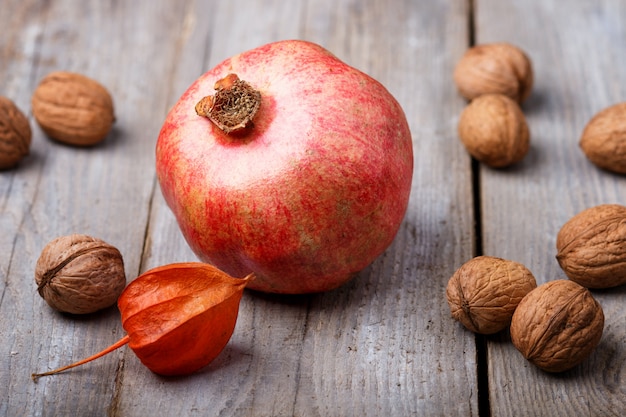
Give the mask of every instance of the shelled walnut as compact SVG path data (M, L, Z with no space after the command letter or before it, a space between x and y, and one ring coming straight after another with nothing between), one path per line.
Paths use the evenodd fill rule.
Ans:
M570 280L554 280L541 285L527 294L520 302L511 320L510 333L512 343L531 363L548 372L562 372L579 364L587 358L599 343L603 332L604 318L602 307L593 297L589 290Z
M608 288L626 284L626 207L618 204L602 204L582 211L566 222L558 232L556 241L557 253L556 257L559 264L569 279L588 288Z
M45 246L36 264L35 277L39 294L43 297L50 306L59 311L75 314L85 314L97 311L115 304L126 284L126 280L122 256L118 249L100 239L84 235L74 234L54 239Z
M484 334L491 334L505 329L509 324L514 311L521 299L529 292L536 287L536 281L532 273L523 265L517 262L489 256L478 256L463 264L451 277L446 288L446 294L452 316L473 332Z
M626 101L606 108L599 112L588 122L583 131L579 144L582 150L589 160L599 167L620 174L626 174Z
M524 101L530 94L533 84L533 70L531 61L525 52L517 46L504 42L477 45L467 50L455 67L453 77L458 89L462 96L469 100L485 94L503 94L520 103Z
M29 152L31 143L32 133L28 119L26 117L13 101L5 97L0 96L0 170L12 168L20 162Z
M477 160L495 168L502 168L521 161L529 151L530 143L530 133L525 117L518 104L508 97L500 94L487 94L476 98L465 108L461 114L458 125L458 134L467 151Z
M100 142L107 136L115 120L112 97L106 88L96 81L83 75L71 72L57 71L49 74L41 80L34 92L31 101L33 114L38 123L47 135L54 139L67 144L79 146L89 146Z

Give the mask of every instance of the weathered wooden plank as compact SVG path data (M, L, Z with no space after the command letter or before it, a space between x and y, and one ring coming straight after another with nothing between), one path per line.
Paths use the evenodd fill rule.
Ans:
M13 51L19 57L2 68L2 79L19 98L25 109L29 109L30 94L41 77L54 69L80 72L98 80L110 89L115 101L117 121L113 132L101 145L90 149L77 149L52 142L33 124L34 133L32 155L16 170L2 175L3 203L2 221L8 223L9 240L3 242L2 252L11 256L3 259L3 292L0 323L4 348L1 379L3 412L9 415L92 415L105 414L115 395L115 375L121 353L105 358L94 367L80 369L63 379L45 378L34 384L30 379L30 372L47 370L90 355L116 340L122 333L116 309L82 318L70 317L51 311L36 293L33 278L34 264L43 246L54 237L70 233L85 233L100 237L118 247L124 256L128 278L135 277L139 269L151 197L154 189L153 148L158 126L154 115L165 113L167 92L160 87L160 82L168 72L178 36L172 23L182 19L175 4L147 2L117 3L60 1L56 2L3 2L2 20L20 19L20 24L7 24L13 30L2 43L2 51ZM5 15L6 6L14 12Z
M626 47L626 6L618 0L568 2L566 8L561 2L540 0L524 2L481 0L477 2L477 42L510 41L524 48L534 61L536 85L532 96L523 107L528 119L532 137L532 149L527 158L516 167L505 170L481 169L481 177L484 253L523 262L535 275L539 283L566 277L556 262L555 240L559 229L571 216L588 207L604 203L626 203L626 184L624 178L598 169L585 159L577 144L584 125L600 109L624 100L626 96L626 58L622 52ZM504 416L521 415L550 416L583 415L623 415L626 411L625 371L626 363L626 311L623 307L625 288L592 292L603 307L606 319L604 335L600 345L587 361L562 375L547 374L528 364L514 348L507 334L489 339L489 383L492 415Z
M411 1L343 3L328 1L326 7L308 9L305 35L318 37L340 57L381 81L402 104L410 123L414 141L415 171L411 201L405 221L392 247L351 285L335 294L328 294L313 302L309 313L302 369L312 369L310 384L302 385L297 405L302 415L477 415L477 400L474 339L462 337L457 326L449 320L449 312L444 294L447 280L454 270L454 265L473 254L473 228L469 161L457 141L451 116L461 105L447 76L467 44L466 8L458 2L415 2ZM335 322L343 330L338 334Z
M297 372L302 333L305 323L308 302L306 297L293 302L257 297L247 293L243 298L235 332L227 347L213 363L196 374L173 381L158 377L143 367L130 352L126 354L124 381L121 387L116 412L120 415L170 415L182 412L189 414L195 411L212 415L291 415L297 386L294 382ZM205 71L229 56L271 41L298 37L299 24L302 2L287 3L270 0L253 2L241 1L191 3L185 13L186 39L178 45L178 60L172 69L169 102L171 106L190 84ZM172 215L157 190L152 208L148 239L150 244L144 260L145 268L186 260L196 260L183 239ZM158 126L166 116L163 112Z
M416 415L477 414L474 341L448 320L449 312L442 299L446 281L456 263L471 256L473 234L469 161L456 140L453 119L440 108L462 108L447 75L467 44L466 9L457 4L439 5L392 2L392 6L369 2L309 2L288 13L260 18L271 5L234 3L216 6L212 11L218 17L213 28L198 28L193 31L210 30L205 36L210 57L207 69L227 56L272 40L300 37L320 43L351 64L373 75L389 88L406 110L414 136L417 166L411 205L404 225L391 249L355 280L333 293L300 297L278 297L245 293L234 338L220 357L204 371L187 379L193 383L166 383L127 360L119 410L121 414L133 413L138 396L154 398L142 407L143 412L164 412L168 410L211 410L217 415ZM155 265L190 256L160 198L156 198L150 227L151 251L145 265ZM173 243L160 247L161 233L178 240L172 253ZM195 57L186 44L182 54L195 66ZM441 54L441 50L451 50L450 55Z

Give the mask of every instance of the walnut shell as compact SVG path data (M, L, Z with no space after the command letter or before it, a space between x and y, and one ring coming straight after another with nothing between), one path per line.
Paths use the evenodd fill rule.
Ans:
M467 151L477 160L495 168L502 168L521 161L528 152L530 145L530 134L524 114L517 103L508 97L500 94L486 94L475 99L462 111L458 125L458 134Z
M33 114L38 123L47 135L54 139L67 144L79 146L89 146L100 142L106 137L115 120L112 98L106 88L96 81L77 73L59 71L50 74L43 78L35 90L31 100Z
M557 252L556 259L568 278L587 288L608 288L626 284L626 207L618 204L603 204L583 210L566 222L558 232L556 242Z
M603 332L604 318L602 307L593 297L589 290L570 280L556 280L541 285L526 295L519 304L511 320L510 333L512 343L531 363L548 372L560 372L570 369L585 360L599 343Z
M503 94L520 103L524 101L530 94L533 84L533 72L531 60L520 48L508 43L490 43L475 46L467 50L455 67L453 78L461 95L467 99L471 100L483 94Z
M54 239L45 246L37 262L35 270L35 279L38 286L38 292L52 308L64 312L75 314L82 314L91 313L108 307L114 304L125 287L126 280L122 256L116 248L99 239L84 235L75 234Z
M11 168L18 164L29 152L31 143L32 133L28 119L14 103L10 99L0 96L0 170Z
M488 256L478 256L465 263L453 274L448 283L446 293L452 316L471 331L482 334L493 334L506 328L510 323L513 313L521 299L529 292L536 287L536 280L530 271L523 265L516 262Z
M597 166L606 170L621 174L626 174L626 101L604 109L595 115L588 123L584 129L579 144L582 150L589 160Z

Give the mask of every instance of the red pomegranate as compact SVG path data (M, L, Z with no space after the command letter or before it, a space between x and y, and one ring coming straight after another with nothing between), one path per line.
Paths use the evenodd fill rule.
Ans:
M344 63L322 47L305 41L289 40L271 43L226 59L194 82L169 112L159 135L156 150L156 170L164 198L175 215L186 241L201 260L212 264L233 276L243 277L253 271L257 278L247 286L258 291L292 294L327 291L338 287L367 266L391 244L403 219L409 199L413 167L412 141L406 118L398 102L378 81Z

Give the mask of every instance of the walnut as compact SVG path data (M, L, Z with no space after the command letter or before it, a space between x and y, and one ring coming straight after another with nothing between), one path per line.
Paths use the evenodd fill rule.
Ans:
M116 248L99 239L84 235L75 234L54 239L45 246L36 264L35 277L39 293L51 307L62 312L77 314L91 313L115 304L126 284L126 280L122 256Z
M608 288L626 284L626 207L618 204L603 204L584 210L573 217L564 224L558 233L556 242L557 252L556 259L568 278L587 288Z
M516 262L488 256L478 256L465 263L453 274L448 283L446 293L452 316L470 330L477 333L486 334L493 334L506 328L509 324L514 311L521 299L529 292L536 287L536 280L530 271L523 265Z
M494 93L503 94L520 103L524 101L530 94L533 84L533 72L531 60L521 49L508 43L489 43L475 46L467 50L458 63L454 71L454 80L461 95L470 101L480 95Z
M593 297L589 290L570 280L555 280L541 285L526 295L519 304L511 320L510 333L512 343L531 363L548 372L562 372L579 364L587 358L599 343L603 332L604 318L602 307Z
M604 109L596 114L588 123L584 129L579 144L582 150L589 160L599 167L609 171L621 174L626 174L626 101Z
M486 94L475 99L462 111L458 125L458 134L467 151L477 160L495 168L502 168L521 161L528 152L530 145L530 134L524 114L517 103L508 97L500 94Z
M108 134L115 120L112 97L106 89L98 82L80 74L59 71L50 74L43 78L31 97L33 114L38 123L47 135L54 139L67 144L79 146L90 146L102 141Z
M29 152L31 143L32 133L28 119L14 103L10 99L0 96L0 170L11 168L17 165Z

